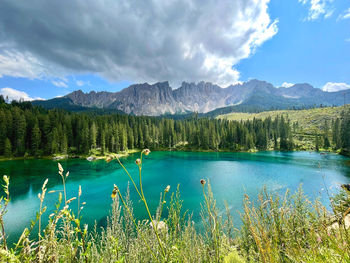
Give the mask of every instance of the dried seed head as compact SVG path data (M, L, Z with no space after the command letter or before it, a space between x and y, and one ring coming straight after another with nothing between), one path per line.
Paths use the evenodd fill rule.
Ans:
M119 190L117 186L114 184L114 188L111 195L112 198L115 198Z
M41 195L42 194L38 193L38 198L41 199Z
M81 186L80 184L79 187L78 195L81 196L82 193Z
M206 183L206 181L204 179L201 179L200 182L202 185L203 187Z
M3 178L3 179L8 185L9 180L7 175L4 175Z
M136 159L135 163L138 165L142 164L141 163L141 159Z
M74 197L72 198L68 200L67 199L67 204L71 203L72 201L76 199L76 197Z
M144 149L143 152L146 156L150 154L151 151L148 149Z
M165 188L164 192L167 192L165 193L169 192L170 188L170 185L169 185Z
M66 179L69 175L69 170L66 174Z
M106 158L106 162L109 163L113 158L110 156L109 156Z
M59 162L58 164L58 168L61 173L64 171L64 170L61 164Z
M42 190L44 190L48 182L48 177L44 182L43 187L42 185Z

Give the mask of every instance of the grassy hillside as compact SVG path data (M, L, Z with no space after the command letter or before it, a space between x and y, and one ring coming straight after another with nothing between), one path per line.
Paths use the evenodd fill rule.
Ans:
M264 119L270 117L273 119L278 116L282 115L289 120L293 128L293 136L296 149L303 150L310 150L314 149L315 145L315 134L322 135L324 130L325 120L327 120L331 132L332 127L331 122L337 118L340 118L343 112L350 109L350 104L338 107L333 107L317 108L302 110L286 110L266 111L258 113L232 113L220 115L217 118L239 121L241 120Z
M264 119L268 117L274 118L277 116L287 116L291 123L298 122L300 128L301 128L305 131L311 131L313 132L323 128L325 120L328 120L329 124L330 122L338 117L340 117L343 111L350 108L350 104L338 107L332 107L318 108L303 110L286 110L266 111L258 113L231 113L217 116L217 118L240 121L241 120L251 120L255 118L258 119Z

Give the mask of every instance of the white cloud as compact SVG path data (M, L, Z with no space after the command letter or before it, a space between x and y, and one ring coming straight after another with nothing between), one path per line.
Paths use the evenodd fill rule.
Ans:
M350 85L345 83L341 83L327 82L322 88L323 91L330 92L334 92L344 90L350 89Z
M333 15L334 10L332 4L333 0L299 0L299 2L303 4L309 6L308 15L307 20L315 20L323 16L324 18L328 18Z
M349 19L350 17L350 8L346 9L348 10L344 10L346 11L344 12L340 15L339 14L338 20L340 20Z
M292 83L284 82L281 86L281 87L288 88L292 87L294 84Z
M38 78L42 77L45 71L43 66L36 57L32 56L29 52L19 52L11 50L5 50L1 53L1 44L0 46L0 77L6 75L16 77L23 77L31 79Z
M81 87L82 86L89 85L90 86L91 85L90 81L85 81L77 80L76 83L77 86Z
M69 86L63 81L51 81L53 85L54 85L58 87L61 87L66 88Z
M13 2L13 0L2 0L0 11L0 45L5 44L20 54L30 54L41 67L25 72L24 76L37 77L43 73L59 76L62 70L66 75L90 73L96 74L114 81L129 80L136 82L150 82L168 80L172 83L179 83L183 81L209 81L225 86L239 80L239 73L234 67L239 61L252 55L258 47L278 33L277 20L271 19L268 10L269 0L240 0L224 1L202 0L175 0L171 1L155 0L148 2L140 0L71 1L69 7L62 1L51 2L46 0ZM0 71L1 75L17 75L17 67L6 68L14 58L9 56ZM30 64L23 69L27 69L34 65ZM67 9L75 10L74 14Z
M25 92L7 87L0 89L0 94L6 99L8 96L9 101L15 100L19 101L20 100L29 101L36 100L40 100L43 98L35 97L37 98L32 98Z

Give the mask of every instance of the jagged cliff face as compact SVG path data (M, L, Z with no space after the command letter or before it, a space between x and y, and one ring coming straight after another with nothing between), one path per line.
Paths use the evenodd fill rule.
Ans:
M161 82L151 85L147 83L133 85L118 92L96 92L84 93L79 90L65 96L74 105L86 107L94 107L108 109L114 109L122 111L128 114L156 116L166 114L177 114L189 112L196 112L205 113L223 107L235 105L250 105L257 106L268 109L274 107L280 107L307 106L323 104L326 105L341 105L345 102L350 104L350 91L330 92L323 92L322 90L314 88L308 84L297 84L289 88L276 88L268 82L256 80L252 80L241 84L232 85L226 88L222 88L216 85L207 82L191 83L183 82L180 88L174 90L170 87L168 82ZM46 101L46 106L50 101Z

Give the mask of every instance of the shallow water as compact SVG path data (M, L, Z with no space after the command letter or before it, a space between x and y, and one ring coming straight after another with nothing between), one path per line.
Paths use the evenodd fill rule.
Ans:
M283 194L289 188L293 193L302 183L304 192L312 199L320 197L325 206L329 204L326 186L329 194L335 192L341 183L350 183L350 163L348 158L333 154L322 155L318 153L298 152L223 153L172 152L153 152L145 158L143 168L143 182L145 195L154 214L159 201L160 194L167 185L171 186L170 194L175 191L177 185L180 184L181 196L184 201L184 208L193 213L193 220L199 222L200 203L203 197L200 182L201 178L209 179L218 204L220 208L226 200L237 225L240 221L238 210L241 211L242 202L244 192L254 199L263 186ZM11 199L5 219L5 226L10 242L15 242L25 227L29 227L31 219L34 219L40 203L37 196L45 179L49 177L48 186L48 191L62 188L61 179L57 172L57 162L50 160L17 160L0 162L0 174L10 175L10 189ZM91 229L95 221L100 225L104 225L111 206L111 193L114 183L118 185L122 192L126 191L128 178L116 160L109 163L102 161L90 162L78 159L60 161L66 171L71 171L67 181L67 192L69 197L77 196L79 184L83 191L81 200L87 202L82 213L84 223L88 223ZM138 170L134 161L140 154L134 154L122 159L126 167L138 182ZM135 207L134 211L137 219L146 218L146 212L142 205L136 197L135 190L131 188L131 194ZM53 210L58 194L54 193L46 196L44 203L48 208L44 218L44 223ZM76 210L77 202L73 200L71 208Z

